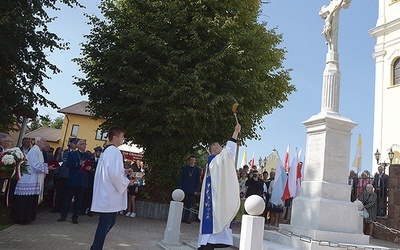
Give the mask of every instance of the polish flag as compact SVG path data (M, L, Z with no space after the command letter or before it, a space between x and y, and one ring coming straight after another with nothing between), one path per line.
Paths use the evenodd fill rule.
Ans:
M284 167L287 173L289 170L290 164L289 160L290 161L289 157L290 147L290 142L287 147L287 148L284 160Z
M300 196L301 184L303 175L302 174L303 163L301 162L299 162L297 166L297 171L296 188L296 193L294 197L296 197Z
M254 151L253 154L252 159L251 159L249 168L253 168L251 167L255 165L254 156Z
M296 193L296 189L297 171L297 167L298 161L297 156L298 158L297 150L296 148L296 153L293 158L292 160L292 164L289 171L287 180L284 192L282 199L284 201L292 197L295 197Z

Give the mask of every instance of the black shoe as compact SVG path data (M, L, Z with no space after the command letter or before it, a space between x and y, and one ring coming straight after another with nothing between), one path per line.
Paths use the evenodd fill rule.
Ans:
M188 220L184 220L183 222L187 224L191 224L192 223Z
M73 219L72 222L74 224L78 224L78 220L77 219Z
M89 217L93 217L93 213L89 211L87 214Z
M49 212L53 213L57 213L60 212L60 211L56 209L53 209Z
M66 220L66 218L60 218L56 221L58 222L62 222Z

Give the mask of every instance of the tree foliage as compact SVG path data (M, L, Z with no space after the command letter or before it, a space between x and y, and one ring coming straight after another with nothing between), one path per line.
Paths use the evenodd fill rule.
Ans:
M37 129L42 127L49 128L61 129L62 127L64 118L62 116L56 117L53 121L49 115L43 115L45 116L40 116L36 118L36 119L29 123L28 128L29 126L30 131L33 131Z
M197 1L189 0L105 0L100 6L104 19L92 15L89 22L93 27L82 49L83 58L76 59L86 77L77 80L75 84L81 88L82 94L88 94L90 107L96 116L106 118L105 127L112 124L124 127L128 138L145 149L145 158L152 170L146 182L151 186L169 193L176 185L178 168L186 162L186 156L213 141L225 141L232 133L235 123L231 108L235 101L239 101L238 117L242 127L241 140L259 138L255 130L261 127L262 117L281 107L288 95L296 89L290 82L289 70L282 68L285 50L278 47L283 37L273 29L267 29L265 24L257 21L261 4L259 0L244 1L240 0L219 1L209 0Z
M61 2L69 6L82 6L75 0L4 0L0 6L0 87L1 85L0 100L0 130L7 131L12 129L14 123L22 116L35 116L35 112L33 108L36 105L50 106L53 108L58 108L56 104L46 98L43 94L50 94L42 82L45 78L49 79L48 72L55 74L61 72L58 67L47 60L47 55L57 49L63 50L68 49L68 44L56 35L48 30L47 24L55 19L48 16L46 11L50 9L55 10L59 10L54 4Z

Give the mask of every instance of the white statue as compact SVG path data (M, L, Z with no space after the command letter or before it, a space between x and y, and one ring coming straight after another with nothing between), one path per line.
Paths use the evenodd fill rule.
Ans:
M341 8L348 8L349 4L350 4L351 0L331 0L329 6L323 5L319 13L320 17L324 19L325 19L325 24L324 24L322 33L324 36L326 40L326 44L331 48L332 46L332 42L334 42L332 39L332 23L338 21L336 17L336 13L338 13Z

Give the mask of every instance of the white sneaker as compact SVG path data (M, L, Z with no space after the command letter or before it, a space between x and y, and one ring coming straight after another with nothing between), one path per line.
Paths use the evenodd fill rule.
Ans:
M118 214L123 215L124 213L125 212L122 211L118 212Z
M136 217L136 213L132 212L129 216L133 218L134 217Z
M127 212L125 216L128 217L131 215L131 212Z

